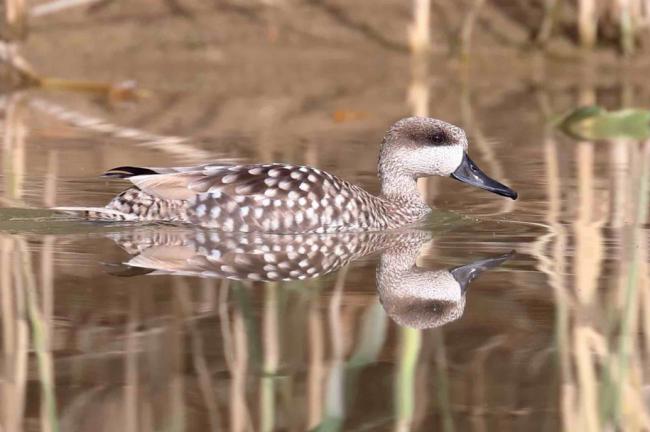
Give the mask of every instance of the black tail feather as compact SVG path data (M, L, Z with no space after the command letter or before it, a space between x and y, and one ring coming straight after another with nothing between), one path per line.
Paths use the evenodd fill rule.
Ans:
M102 175L102 177L117 178L127 178L140 175L145 175L158 174L157 172L148 168L127 166L121 166L109 170Z

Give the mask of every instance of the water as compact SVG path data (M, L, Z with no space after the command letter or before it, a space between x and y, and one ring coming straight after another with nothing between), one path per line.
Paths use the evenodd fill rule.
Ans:
M376 57L333 56L328 49L305 53L305 60L278 48L255 57L228 56L230 64L216 68L210 59L181 67L192 49L176 47L167 69L143 60L134 73L151 95L137 103L109 102L95 95L36 90L2 95L2 148L0 230L1 353L0 358L1 425L6 431L21 430L234 430L596 430L615 423L629 430L647 430L649 306L648 263L648 179L650 143L628 139L576 141L553 129L550 119L580 104L598 102L612 108L648 104L648 86L632 79L584 80L568 71L551 70L543 85L536 86L515 66L505 80L495 64L476 65L470 80L434 59L425 71L399 52ZM378 141L396 118L425 111L465 127L470 136L470 155L486 173L518 190L521 199L513 202L447 179L430 179L425 186L429 202L439 208L432 219L402 235L415 238L407 247L394 238L358 237L333 240L356 252L322 270L322 277L271 282L253 281L236 271L225 274L208 265L210 234L174 227L92 224L43 210L54 205L102 205L125 186L95 176L117 165L170 166L222 160L305 163L325 169L377 191L375 169ZM508 260L476 277L463 296L450 279L450 269L515 250ZM380 263L399 253L412 257L427 276L424 286L411 283L413 275ZM214 242L232 251L256 240L232 236ZM256 237L264 244L286 246L289 238ZM260 267L254 262L243 265L248 275ZM200 255L190 264L179 258ZM116 62L116 72L129 68Z

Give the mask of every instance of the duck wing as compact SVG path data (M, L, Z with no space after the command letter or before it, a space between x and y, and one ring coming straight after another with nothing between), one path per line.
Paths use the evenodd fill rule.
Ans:
M330 174L311 167L278 164L258 165L223 165L205 165L193 167L157 168L135 167L117 167L106 172L103 176L127 179L144 191L164 199L188 199L198 194L219 192L230 195L250 196L259 195L267 198L290 199L309 198L313 200L324 197L330 192L337 192L352 185Z
M221 165L162 169L158 168L118 167L104 174L110 177L126 178L144 192L160 199L188 201L196 214L190 217L191 222L209 226L225 227L227 231L236 230L242 227L269 232L304 232L324 227L332 230L345 226L359 226L368 209L368 204L375 198L362 189L328 173L311 167L279 164L257 165Z

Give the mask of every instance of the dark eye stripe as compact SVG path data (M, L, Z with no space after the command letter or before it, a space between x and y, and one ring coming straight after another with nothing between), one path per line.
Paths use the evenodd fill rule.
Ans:
M419 145L428 146L442 146L453 145L457 143L457 139L447 131L436 128L429 129L418 129L410 131L407 131L407 136L413 141Z

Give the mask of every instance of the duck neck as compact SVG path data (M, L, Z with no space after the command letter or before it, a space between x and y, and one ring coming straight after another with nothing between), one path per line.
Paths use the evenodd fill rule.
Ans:
M414 176L402 173L391 172L387 174L380 169L379 174L381 185L381 196L389 201L401 203L410 207L429 208L417 188L417 180Z

